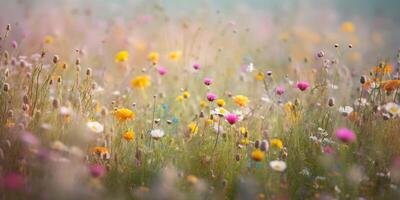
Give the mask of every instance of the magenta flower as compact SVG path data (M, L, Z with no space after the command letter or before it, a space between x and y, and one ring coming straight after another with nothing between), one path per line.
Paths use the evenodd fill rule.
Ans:
M302 91L305 91L309 86L310 88L310 84L309 83L304 81L301 81L297 83L296 86L296 87Z
M334 149L332 147L328 146L327 146L323 148L324 153L328 155L332 155L330 154L334 153Z
M0 178L0 185L8 189L14 190L21 189L25 184L25 177L17 173L12 172L10 173L9 173Z
M239 116L235 114L231 113L229 115L228 113L225 117L225 118L228 122L229 123L232 125L236 123L239 119Z
M163 67L158 67L157 70L160 75L164 75L168 72L167 68Z
M102 165L98 164L93 164L89 166L89 170L91 175L96 178L99 177L100 177L104 176L106 172L106 168Z
M276 87L276 93L277 95L281 95L284 94L285 90L285 88L281 86L277 86L279 87Z
M199 70L201 68L200 65L201 64L196 63L192 65L194 66L192 67L196 70Z
M203 83L204 81L204 84L208 86L212 84L212 79L208 78L204 78Z
M354 142L356 140L356 136L354 132L353 131L346 128L341 128L337 130L336 131L336 135L337 139L338 139L343 142L348 143Z
M217 95L213 93L207 93L207 97L208 101L212 101L211 102L217 99Z

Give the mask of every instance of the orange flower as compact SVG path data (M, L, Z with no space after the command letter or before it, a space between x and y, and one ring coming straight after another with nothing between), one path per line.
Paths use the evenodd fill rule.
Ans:
M400 88L400 80L386 80L388 81L383 81L382 84L383 89L388 92L391 92L399 88Z
M134 119L135 117L135 113L129 109L124 108L116 110L115 114L116 118L120 121L124 121Z
M378 66L375 66L372 70L372 72L376 73L391 74L393 71L393 66L390 64L386 64L386 65L382 67Z
M98 146L97 147L93 147L91 150L92 153L101 154L101 155L103 154L107 154L109 153L107 148L106 147L102 147Z
M135 132L132 131L128 131L123 134L123 138L128 141L129 141L133 140L135 136Z

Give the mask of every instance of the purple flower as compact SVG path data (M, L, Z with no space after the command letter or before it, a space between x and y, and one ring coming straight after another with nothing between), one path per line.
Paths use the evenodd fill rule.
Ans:
M304 81L301 81L297 83L296 86L296 87L302 91L305 91L309 86L310 88L310 84L309 83Z
M29 145L38 145L39 143L39 141L37 137L31 133L30 132L26 132L21 135L21 140L25 143Z
M98 164L93 164L89 166L89 170L91 175L96 178L99 177L100 177L104 176L106 172L106 168L102 165Z
M354 132L353 131L346 128L341 128L337 130L336 131L336 135L337 139L338 139L343 142L348 143L354 142L356 140L356 136Z
M276 87L276 93L277 95L281 95L284 94L285 90L285 88L281 86L277 86L279 87Z
M207 97L208 101L212 101L211 102L217 99L217 95L213 93L207 93Z
M228 113L225 117L225 118L228 122L229 123L232 125L236 123L239 119L239 116L235 114L231 113L229 115Z
M158 67L157 70L160 75L164 75L168 72L167 68L163 67Z
M201 68L200 65L201 64L196 63L192 65L194 66L192 67L196 70L199 70Z
M203 83L204 81L204 84L208 86L212 84L212 79L208 78L204 78Z

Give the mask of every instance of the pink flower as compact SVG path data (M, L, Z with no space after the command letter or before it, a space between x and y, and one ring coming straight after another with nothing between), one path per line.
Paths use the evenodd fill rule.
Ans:
M194 66L192 67L196 70L199 70L201 68L200 65L201 64L196 63L192 65Z
M91 175L96 178L97 177L101 177L105 175L106 171L105 167L102 165L98 164L94 164L89 166L89 170Z
M228 113L225 117L225 118L228 122L229 123L232 125L236 123L239 119L239 116L235 114L231 113L229 115Z
M296 86L296 87L302 91L305 91L309 86L310 88L310 84L309 83L304 81L301 81L297 83Z
M334 151L334 149L332 147L328 146L327 146L323 148L324 153L328 155L331 155Z
M14 49L18 47L18 44L15 40L11 42L12 49L13 47Z
M169 71L164 67L158 67L157 70L160 75L164 75Z
M348 143L354 142L356 140L356 136L354 132L353 131L346 128L341 128L336 131L336 135L337 139L338 139L343 142Z
M277 95L281 95L284 94L285 90L285 88L281 86L277 86L279 87L276 87L276 93Z
M211 102L217 99L217 95L213 93L207 93L207 97L208 101L212 101Z
M208 78L204 78L203 83L204 81L204 84L208 86L212 84L212 79Z
M25 184L25 177L17 173L12 172L7 174L2 177L1 178L0 185L8 189L16 190L17 189L21 189Z

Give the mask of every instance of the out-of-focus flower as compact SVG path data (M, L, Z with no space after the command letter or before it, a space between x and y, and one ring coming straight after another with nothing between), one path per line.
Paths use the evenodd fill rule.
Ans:
M265 153L259 149L254 149L256 150L252 151L251 156L252 160L257 161L255 162L259 162L262 161L265 157Z
M57 140L53 142L50 147L52 147L50 148L56 151L64 152L68 150L68 148L65 144L58 140Z
M250 102L249 101L248 97L247 97L243 95L237 95L233 97L233 99L234 103L241 107L248 106L246 105Z
M271 142L271 146L276 148L281 149L283 148L283 142L279 139L273 139L269 142Z
M344 22L343 24L342 22L341 29L342 31L347 33L351 33L355 32L355 27L353 23L351 22Z
M212 84L212 79L208 78L204 78L203 83L208 86Z
M263 72L259 72L255 75L255 79L259 81L263 81L265 78L265 74Z
M367 101L367 99L363 98L357 98L354 103L355 106L365 106L369 104Z
M11 172L6 174L2 177L0 177L0 186L1 186L7 189L13 190L17 190L22 189L25 185L26 181L24 176L18 173Z
M39 140L36 136L29 132L26 132L21 135L21 140L25 143L31 145L37 145L39 144Z
M207 100L212 102L213 101L217 99L217 95L213 93L207 93L206 98L207 96Z
M158 67L157 70L160 75L164 75L168 72L167 68L163 67Z
M285 90L285 88L281 86L277 86L279 87L276 87L275 91L277 95L281 95L284 94Z
M395 116L400 115L400 106L398 104L391 102L388 103L384 105L384 109L388 112L393 116Z
M269 164L272 169L276 171L281 172L285 171L285 170L287 167L286 163L284 161L278 160L273 160L275 161L271 161Z
M230 113L225 109L223 107L219 107L217 108L216 108L210 112L211 115L215 115L224 116Z
M334 149L332 147L328 146L327 146L323 148L323 152L328 155L331 155L334 151Z
M196 176L192 175L188 175L186 178L186 181L191 184L193 185L197 183L198 182L198 178Z
M97 133L102 133L104 130L104 126L100 123L96 121L90 121L86 123L87 126L92 132Z
M125 50L118 52L115 57L115 62L119 63L126 62L129 58L129 52Z
M389 80L381 82L382 87L385 91L390 92L394 91L395 90L400 88L400 80Z
M341 106L339 107L339 111L343 116L347 116L355 110L350 106Z
M155 130L151 130L150 134L153 139L158 139L162 138L165 134L165 132L163 130L159 129L153 129Z
M117 109L114 114L115 114L116 118L121 122L129 120L131 120L135 119L135 114L132 110L125 108L120 108L122 109Z
M188 124L188 127L191 134L196 134L198 131L198 125L194 122L192 122Z
M238 115L237 115L233 113L228 113L230 114L225 115L225 118L229 124L233 125L234 124L238 121L239 121L239 119Z
M133 140L135 136L135 132L133 131L127 131L123 134L123 138L127 141L132 141Z
M151 52L147 55L149 56L147 57L149 61L151 61L153 63L157 63L159 60L159 54L156 52Z
M150 86L151 82L150 77L146 75L140 75L142 76L138 76L131 80L131 84L132 88L143 89Z
M190 92L186 91L185 90L182 94L182 96L186 99L188 99L190 96Z
M223 107L225 105L225 101L222 99L218 99L217 98L216 103L219 107Z
M169 59L173 61L178 61L182 55L182 52L180 51L173 51L169 53Z
M246 145L250 144L250 139L246 137L247 138L243 138L238 142L242 145Z
M385 64L382 66L376 66L372 68L372 72L376 73L387 74L391 74L393 71L393 66L390 64Z
M89 171L93 178L94 177L96 178L104 176L106 173L106 169L103 165L97 164L96 164L89 165Z
M311 86L310 85L308 82L302 81L298 81L300 82L297 82L296 86L299 90L304 91Z
M48 35L46 36L45 36L43 40L45 44L53 44L54 40L54 38L52 36Z
M338 139L343 142L348 143L354 142L356 140L356 136L354 132L349 129L345 128L341 128L336 131L336 135L337 139Z
M193 67L195 70L199 70L201 66L199 65L201 64L195 63L194 62Z

